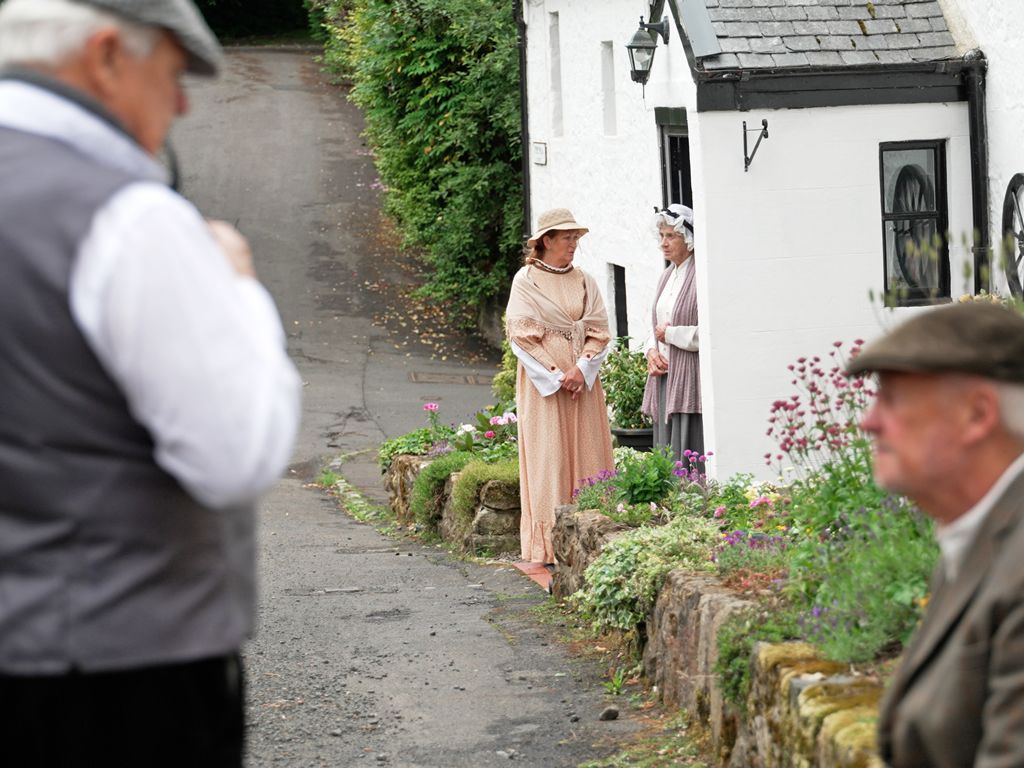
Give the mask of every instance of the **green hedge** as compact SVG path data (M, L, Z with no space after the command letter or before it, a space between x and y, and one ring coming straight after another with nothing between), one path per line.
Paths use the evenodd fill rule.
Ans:
M406 245L422 250L430 272L423 294L468 311L506 287L520 260L522 228L520 118L517 40L511 5L483 0L357 0L342 29L330 31L341 38L353 82L352 99L365 111L367 137L374 151L381 180L388 189L385 207L401 228Z

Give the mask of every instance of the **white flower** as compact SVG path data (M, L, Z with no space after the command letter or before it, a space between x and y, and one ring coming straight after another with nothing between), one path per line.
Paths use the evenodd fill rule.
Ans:
M457 431L460 434L468 434L474 432L476 429L474 425L468 424L462 424Z

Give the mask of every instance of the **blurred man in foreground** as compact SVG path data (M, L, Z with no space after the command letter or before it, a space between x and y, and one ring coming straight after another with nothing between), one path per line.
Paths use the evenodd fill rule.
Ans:
M1024 765L1024 317L991 304L967 303L921 313L867 347L848 366L847 373L878 372L879 395L861 425L874 439L874 475L880 485L909 497L936 521L941 558L933 578L928 609L884 698L878 726L881 757L894 768L1007 768Z
M242 758L243 710L240 646L252 626L254 603L254 501L276 481L289 459L298 421L300 381L285 352L282 327L270 296L255 279L248 243L232 226L208 221L166 185L165 172L155 160L173 119L187 111L182 74L214 75L220 66L221 50L191 0L6 0L0 7L0 346L0 756L10 766L239 766Z

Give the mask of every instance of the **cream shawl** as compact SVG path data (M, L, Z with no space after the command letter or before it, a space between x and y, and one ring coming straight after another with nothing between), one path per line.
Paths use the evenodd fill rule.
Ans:
M581 356L589 330L608 333L609 324L606 309L596 281L592 276L582 270L585 294L583 316L578 320L570 317L559 305L545 295L532 278L533 267L524 265L514 277L506 314L506 333L513 338L516 329L538 329L559 334L571 341L574 357Z

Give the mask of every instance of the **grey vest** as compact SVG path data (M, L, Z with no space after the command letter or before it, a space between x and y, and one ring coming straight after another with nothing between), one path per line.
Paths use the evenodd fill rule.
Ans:
M206 510L154 462L152 437L130 414L123 393L98 362L74 321L69 308L69 277L75 253L91 227L94 214L115 192L135 179L89 159L62 143L0 127L0 673L53 674L70 670L103 671L190 660L237 651L252 624L254 573L252 509Z

